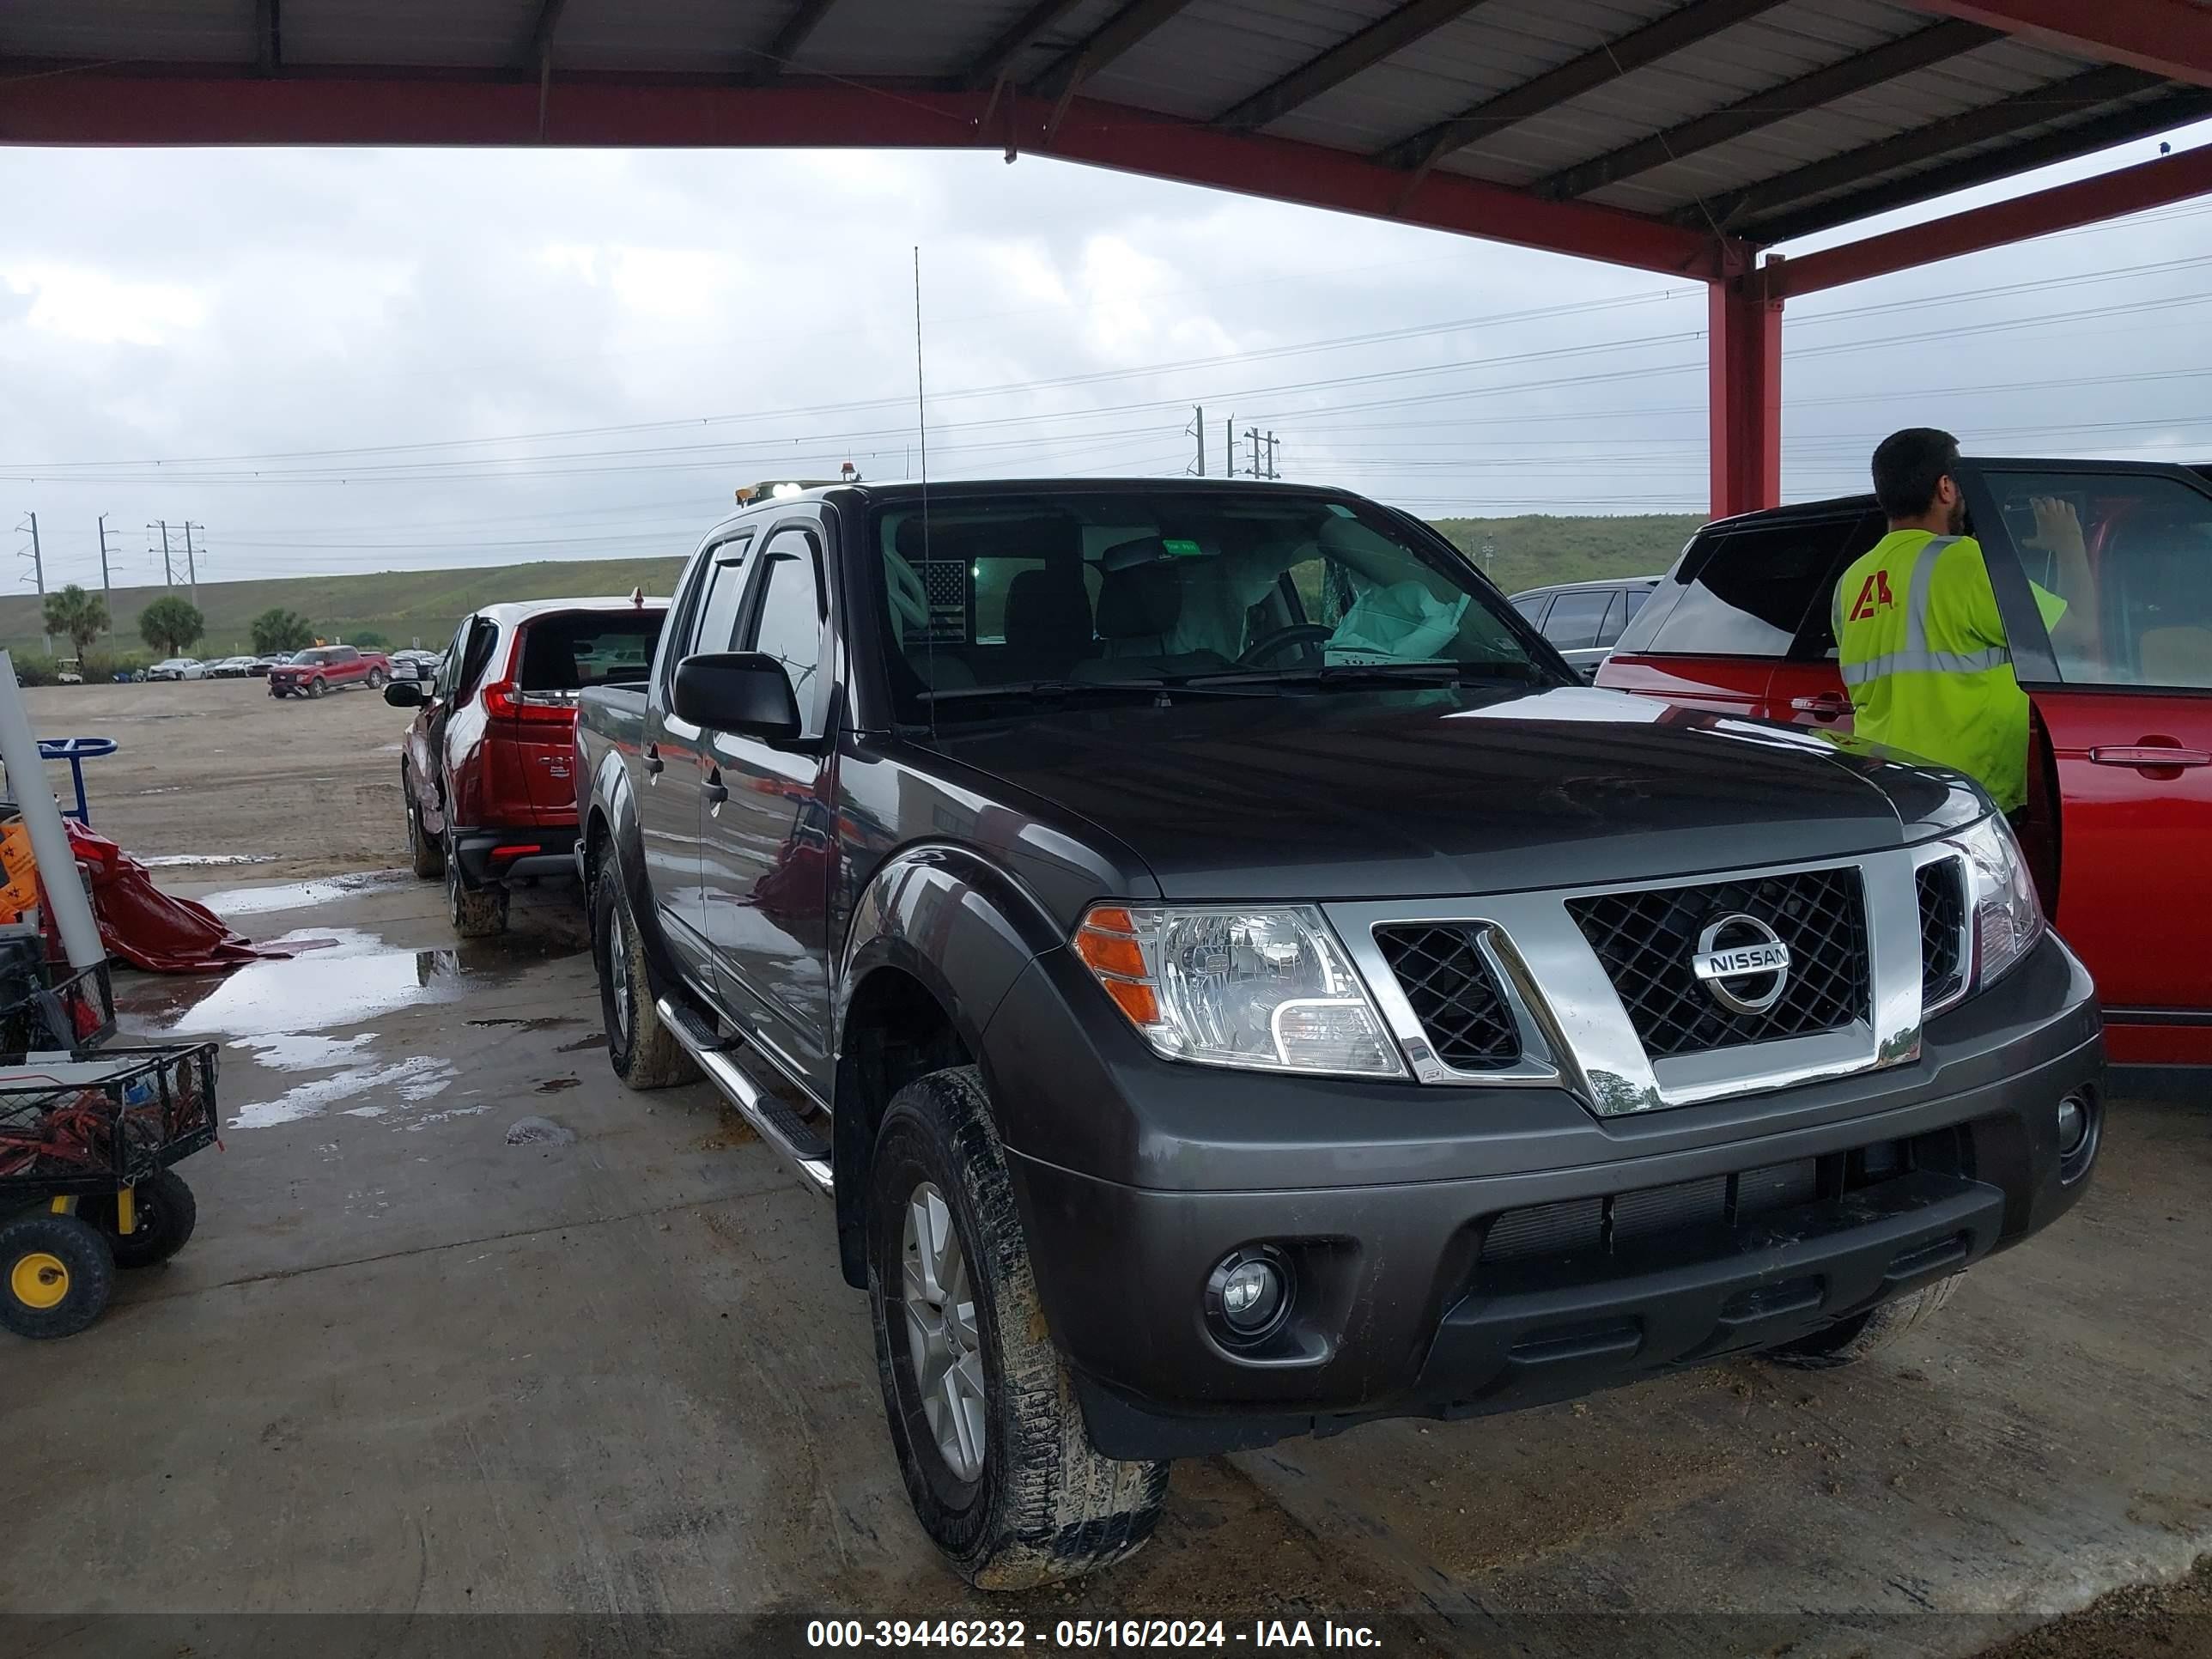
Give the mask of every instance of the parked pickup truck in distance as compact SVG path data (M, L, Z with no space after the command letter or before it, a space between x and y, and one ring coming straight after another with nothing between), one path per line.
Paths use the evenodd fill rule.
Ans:
M891 1445L922 1527L972 1583L1007 1589L1092 1570L1142 1544L1164 1499L1166 1463L1382 1417L1500 1413L1750 1350L1805 1365L1850 1360L1928 1318L1964 1270L2051 1223L2081 1196L2098 1150L2102 1039L2090 979L2042 919L2011 831L1966 780L1838 749L1815 734L1591 689L1451 544L1413 518L1336 490L1195 481L837 486L752 505L710 531L686 569L645 683L586 688L576 731L580 845L612 1067L640 1089L706 1075L832 1206L842 1273L869 1297Z
M338 645L311 647L294 653L289 662L270 667L268 676L270 695L279 698L295 696L318 699L334 690L358 685L373 690L380 689L393 677L390 662L381 653L363 651L351 646Z

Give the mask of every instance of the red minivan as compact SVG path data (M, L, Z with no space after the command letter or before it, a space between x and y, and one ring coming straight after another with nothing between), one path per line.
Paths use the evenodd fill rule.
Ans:
M1983 459L1964 462L1960 480L2034 718L2023 836L2048 912L2096 979L2115 1063L2212 1066L2212 469L2138 463ZM1843 568L1884 533L1871 495L1787 507L1718 521L1698 532L1598 672L1597 684L1719 711L1848 732L1851 710L1837 672L1832 596ZM2057 653L2032 600L2031 578L2055 589L2030 502L2039 495L2070 501L2081 522L2093 576L2094 644Z
M550 877L573 880L578 820L573 765L576 696L583 686L647 678L665 613L666 600L632 598L562 599L489 605L463 619L429 681L394 680L384 691L387 703L418 710L402 745L401 779L412 869L424 878L444 878L453 926L462 937L486 936L505 929L511 884Z

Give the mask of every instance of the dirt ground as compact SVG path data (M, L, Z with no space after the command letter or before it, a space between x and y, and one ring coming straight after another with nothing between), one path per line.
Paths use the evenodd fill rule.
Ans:
M367 690L349 690L313 702L269 696L264 681L250 679L31 688L24 695L32 726L40 738L100 735L117 741L117 753L83 763L92 826L141 857L213 877L222 865L246 864L256 878L319 875L386 866L404 859L404 834L398 788L399 742L410 716ZM54 787L68 798L68 768L49 767Z

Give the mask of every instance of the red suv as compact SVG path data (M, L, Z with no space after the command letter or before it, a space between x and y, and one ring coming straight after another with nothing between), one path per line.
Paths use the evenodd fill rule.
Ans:
M586 685L641 681L648 675L667 602L635 596L494 605L465 617L428 681L396 680L384 690L387 703L418 709L403 744L402 783L412 869L423 878L445 878L453 925L462 937L483 937L505 929L510 883L550 877L574 878L577 814L572 770L576 695Z
M2096 978L2117 1063L2212 1066L2212 470L2129 462L1967 460L1960 477L2033 715L2023 835L2046 908ZM1716 522L1698 532L1599 672L1597 684L1698 707L1846 732L1852 714L1837 670L1832 595L1842 570L1885 532L1871 496L1784 507ZM2048 554L2036 544L2033 497L2069 501L2081 520L2093 575L2094 643L2055 652L2032 599L2030 579L2056 590Z

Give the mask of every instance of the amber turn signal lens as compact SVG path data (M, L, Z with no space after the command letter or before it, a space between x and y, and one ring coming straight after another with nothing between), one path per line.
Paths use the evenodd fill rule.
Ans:
M1125 934L1102 932L1088 925L1076 933L1073 945L1079 957L1096 972L1139 981L1146 977L1146 965L1138 939Z
M1154 992L1149 985L1120 979L1102 978L1100 982L1108 994L1132 1022L1141 1027L1156 1024L1159 1019L1159 1010Z

